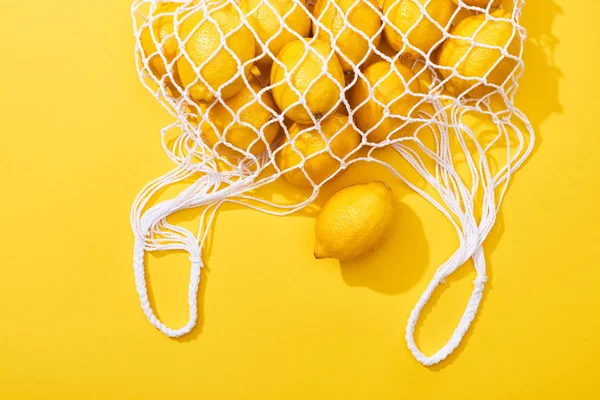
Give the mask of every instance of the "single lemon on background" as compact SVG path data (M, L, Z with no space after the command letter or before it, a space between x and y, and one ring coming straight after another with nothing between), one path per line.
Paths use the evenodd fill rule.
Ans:
M177 62L180 77L183 84L195 100L208 102L214 100L215 96L211 91L220 91L221 98L225 99L232 96L245 85L241 74L248 76L252 68L252 63L247 61L252 59L255 53L254 38L250 30L242 24L242 17L233 4L207 3L208 15L215 20L216 24L209 20L205 10L199 9L185 16L180 27L179 35L185 43L185 50L194 65L190 64L185 56L180 57ZM243 65L243 70L230 52L234 53ZM206 61L198 76L195 70ZM224 38L227 49L220 45ZM202 82L201 77L208 83L210 89ZM221 35L220 30L225 35L226 39ZM233 78L232 83L227 82Z
M282 149L277 155L277 165L282 171L292 169L284 173L284 177L292 184L302 187L311 187L310 182L300 167L301 162L305 160L304 169L309 177L318 185L339 172L340 162L335 158L331 154L343 159L360 146L361 140L360 134L353 128L347 115L337 112L320 122L322 132L329 144L331 150L327 150L327 145L318 129L312 126L294 123L289 130L291 140L282 145Z
M256 33L258 37L258 41L256 41L256 55L263 54L263 49L261 45L267 45L274 58L286 44L301 37L306 37L310 34L311 22L305 0L242 0L240 6L249 24ZM266 54L255 63L263 67L269 66L273 61L270 55Z
M259 93L263 87L253 78L249 79L250 86L245 86L230 98L224 100L224 104L217 102L208 109L208 121L204 120L201 124L201 128L204 138L212 148L220 141L225 143L218 143L216 151L230 158L238 158L243 157L242 151L247 151L254 155L258 155L266 150L266 146L272 144L278 135L280 126L278 122L272 119L273 115L272 110L277 113L277 108L271 95L266 91L261 94L259 103ZM234 117L239 111L239 122L234 122ZM205 111L208 106L204 106Z
M151 18L153 19L150 25L143 28L140 37L140 42L150 70L154 77L159 81L167 74L167 66L163 60L161 54L169 65L179 54L177 39L174 34L174 13L181 4L169 2L167 3L160 3L152 14ZM175 67L172 72L176 82L180 85L179 76ZM165 81L168 86L172 85L168 76Z
M377 143L382 141L392 134L392 138L401 135L406 129L406 118L414 116L415 112L411 114L411 110L417 105L419 98L415 95L421 91L419 81L412 70L398 61L393 65L385 60L369 65L363 72L366 81L361 77L350 90L349 102L354 112L354 118L357 125L364 133L369 132L367 138L369 142ZM385 116L384 109L376 100L385 105L389 109L389 114L401 118L393 118ZM370 94L369 87L373 88L374 96Z
M488 93L492 92L495 88L480 83L481 79L487 74L486 83L501 85L506 81L517 66L517 59L521 46L520 38L513 24L510 20L510 14L500 9L490 14L497 18L507 18L506 22L487 19L485 13L466 18L452 29L451 34L460 37L447 39L442 46L438 55L438 64L444 68L440 68L440 72L445 79L449 79L446 83L447 90L456 96L468 91L470 97L481 97ZM503 56L500 50L482 46L497 46L505 49L508 44L507 52L516 58L513 59ZM454 71L466 78L464 79L454 75Z
M462 0L463 3L469 6L480 7L480 8L487 9L488 6L491 2L491 8L494 8L500 6L503 0ZM459 4L459 0L454 0L454 3L458 5Z
M335 39L335 46L338 53L340 62L344 71L353 70L353 66L358 66L366 61L371 51L370 45L377 47L380 40L379 30L382 23L377 11L379 7L375 0L316 0L313 11L315 18L323 25L325 29L314 23L313 32L319 39L330 42ZM366 35L369 39L365 39L362 35L354 31L353 28ZM346 61L344 56L351 61Z
M416 58L420 56L419 50L426 54L443 38L444 32L431 21L437 22L442 28L447 26L454 11L455 6L452 0L384 0L383 14L387 16L390 22L384 26L384 35L389 43L395 50L411 57ZM417 2L426 7L427 15L423 14Z
M392 191L387 185L381 182L373 182L365 184L360 184L347 187L334 194L326 203L317 217L315 229L316 239L314 254L317 259L328 258L335 258L341 261L352 260L364 255L378 247L384 240L392 225L394 209Z
M318 120L337 106L341 100L341 92L340 87L344 87L345 83L343 70L337 57L328 42L317 39L294 40L285 46L278 55L277 59L283 66L276 62L271 68L271 76L272 94L277 105L287 117L301 124L308 124L313 122L309 112ZM301 100L291 87L299 91L306 105L300 104L294 104ZM324 69L332 78L324 74Z

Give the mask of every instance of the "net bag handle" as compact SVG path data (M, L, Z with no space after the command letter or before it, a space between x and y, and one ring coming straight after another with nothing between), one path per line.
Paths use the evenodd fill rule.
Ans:
M201 258L201 251L198 246L183 249L189 253L191 262L189 286L188 287L188 297L189 315L188 322L182 327L178 329L174 329L170 328L160 321L156 315L149 301L146 280L144 257L145 257L144 239L136 237L134 245L134 256L133 265L136 289L138 293L142 310L152 325L167 336L173 338L182 336L190 332L196 325L198 314L198 304L197 297L200 283L201 269L203 265Z
M202 268L204 264L202 260L202 250L219 208L227 200L245 191L252 181L252 177L246 176L223 189L218 189L223 181L222 176L207 167L197 168L184 164L148 184L139 194L132 208L131 221L135 237L133 253L133 266L136 289L138 293L141 307L146 317L153 326L167 336L173 338L180 337L190 332L196 325L198 317L198 294ZM187 252L191 263L188 295L189 319L183 327L176 329L169 328L157 317L149 300L145 267L145 252L162 251L171 251L182 250ZM182 227L173 225L167 222L167 217L179 211L204 206L200 219L200 227L197 235ZM190 177L196 172L202 172L204 175L174 198L160 202L146 209L151 198L166 187Z
M459 345L463 339L476 315L483 296L486 280L486 265L482 243L478 241L474 249L469 249L468 244L462 244L459 248L439 269L430 282L413 309L407 322L405 338L408 346L414 357L425 366L431 366L440 362L450 355ZM445 283L445 279L453 273L470 258L473 260L477 275L473 283L474 286L462 316L450 339L436 352L430 356L425 355L418 347L414 339L414 332L422 311L434 292L441 284Z

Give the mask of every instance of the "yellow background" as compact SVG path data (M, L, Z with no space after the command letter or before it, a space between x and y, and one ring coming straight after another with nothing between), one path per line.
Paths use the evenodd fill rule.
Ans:
M303 215L279 218L232 206L219 213L199 298L203 302L200 326L184 339L171 341L151 327L140 310L132 276L132 235L129 224L129 207L142 185L172 167L160 148L159 129L172 121L136 79L128 0L76 1L0 1L0 130L0 177L2 184L0 215L0 399L149 399L186 398L209 399L591 399L600 397L597 360L600 355L599 185L599 119L600 3L594 0L562 1L529 0L522 19L530 34L525 51L526 70L517 102L529 116L540 137L534 156L516 176L502 210L499 224L486 245L491 278L481 311L463 346L445 362L429 370L414 361L402 337L409 312L438 265L453 251L457 243L452 230L431 207L385 174L402 204L392 239L375 255L342 269L336 261L315 261L312 256L314 218ZM426 353L434 350L448 338L468 297L472 273L467 266L438 294L416 338ZM187 256L179 254L151 259L150 279L159 313L171 325L186 321Z

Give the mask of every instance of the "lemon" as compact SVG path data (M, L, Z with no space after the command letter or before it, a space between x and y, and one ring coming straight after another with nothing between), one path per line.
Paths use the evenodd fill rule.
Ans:
M371 55L365 66L367 66L380 61L385 61L384 56L392 59L399 53L391 47L386 40L381 40L376 48L377 52L374 51ZM380 53L383 54L384 55L380 55Z
M390 23L385 25L384 34L388 42L395 50L412 57L419 57L419 50L426 54L443 38L443 32L431 20L435 21L442 27L446 27L453 13L455 7L452 0L384 0L383 13L388 16ZM422 13L417 2L426 7L427 15Z
M456 96L468 91L468 95L472 97L480 97L494 90L494 88L480 84L478 80L487 75L486 82L501 86L510 75L517 65L517 61L503 56L499 49L492 49L482 46L497 46L505 48L508 44L507 52L516 57L520 52L520 40L511 21L500 21L488 20L484 14L479 14L465 19L453 28L451 34L460 38L449 38L442 46L438 56L438 64L444 68L439 69L444 78L450 78L446 83L447 90ZM491 14L497 18L510 18L510 14L502 10L498 10ZM453 71L446 68L452 68L466 79L453 75Z
M423 63L418 62L414 62L414 60L408 59L401 59L402 64L410 68L417 77L419 81L420 87L420 93L426 94L429 93L433 85L435 78L437 78L437 72L432 66L428 67Z
M357 125L364 133L368 132L367 141L377 143L383 141L391 135L390 140L405 131L404 125L407 121L397 118L391 118L385 115L384 109L376 100L385 105L391 115L406 118L415 114L410 113L420 99L414 95L420 91L420 85L412 70L398 61L393 65L386 61L380 61L368 66L363 73L367 81L361 78L350 90L349 101L354 113L354 118ZM373 88L374 96L370 94L369 87Z
M466 18L473 16L475 13L473 10L461 7L455 13L452 19L452 25L455 26L459 24L460 22Z
M399 57L398 61L413 71L419 80L421 93L427 93L431 85L436 72L432 67L426 68L425 63L421 60L417 60L407 57ZM382 40L377 47L377 49L382 55L375 53L372 55L367 63L367 66L382 61L386 61L387 58L392 59L398 54L387 42L386 40Z
M193 99L201 101L212 101L215 97L210 89L220 92L220 98L225 99L234 95L244 85L242 74L249 75L253 63L247 62L254 57L255 51L253 34L247 27L242 25L242 17L238 12L235 4L207 3L208 15L204 9L197 10L185 17L180 28L180 38L185 41L185 50L194 65L189 64L187 57L180 57L177 62L180 77ZM230 53L231 51L236 56L244 66L243 73L235 58ZM206 62L198 74L194 70ZM221 46L222 39L226 42L227 49ZM216 24L206 18L209 16L215 20ZM209 88L203 83L200 77L208 83Z
M315 230L316 236L316 242L314 254L317 259L326 258L335 258L341 261L345 261L355 259L375 249L385 238L392 224L394 210L392 202L392 190L382 182L372 182L370 183L350 186L339 191L328 200L317 217Z
M258 37L258 41L256 41L256 54L263 54L263 49L261 45L266 45L275 58L277 55L286 44L301 37L306 37L310 34L311 22L305 0L243 0L240 5L249 24L256 33ZM273 61L271 57L266 54L256 62L262 67L270 65Z
M317 129L313 126L294 123L289 130L291 141L284 144L281 150L277 155L277 165L282 170L292 169L284 173L285 178L291 183L301 187L311 187L310 182L300 167L303 160L306 160L303 168L307 174L317 185L336 174L340 167L340 162L331 155L344 159L360 145L361 139L360 135L350 124L349 116L337 112L319 122L322 132L329 144L330 150L327 150L327 144Z
M287 117L301 124L308 124L312 122L309 112L317 119L328 113L340 103L340 89L345 83L343 70L337 57L328 43L317 39L295 40L287 44L277 56L278 63L274 64L271 70L271 79L272 91L275 102ZM293 88L300 92L302 99L294 92ZM301 99L305 101L306 107L298 103ZM330 74L332 78L324 74L323 70ZM325 60L329 60L326 65Z
M177 40L174 34L173 14L181 4L169 2L167 3L160 3L152 14L153 20L149 26L144 27L141 33L140 41L145 57L148 58L148 64L150 71L156 79L160 81L167 73L167 68L161 56L161 53L168 65L176 58L179 52ZM177 69L174 68L172 72L177 83L180 84ZM168 76L165 81L169 87L170 80Z
M263 87L253 78L249 79L250 86L245 86L230 98L224 100L224 104L216 103L208 109L208 121L203 121L201 128L205 140L212 148L217 144L216 150L220 153L231 158L243 157L242 151L257 155L265 151L267 146L273 143L279 133L279 125L277 121L272 119L272 111L277 112L276 106L270 94L266 91L260 96L261 104L258 93ZM239 122L234 122L234 115L239 114Z
M492 3L490 7L499 7L503 0L462 0L463 3L469 6L474 6L486 9L490 3ZM458 4L458 0L454 0L454 4Z
M317 25L313 25L313 32L318 38L330 42L335 39L336 49L339 55L339 59L344 71L352 70L354 66L359 66L366 61L371 51L370 45L377 47L380 40L379 30L382 23L377 11L379 8L375 0L316 0L313 11L315 17L325 29ZM366 35L367 39L353 29ZM349 59L348 63L345 58Z

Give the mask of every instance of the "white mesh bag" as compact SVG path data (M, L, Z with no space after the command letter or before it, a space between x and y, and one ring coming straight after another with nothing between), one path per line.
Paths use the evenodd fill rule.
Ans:
M524 1L466 0L320 0L313 4L300 0L205 0L183 1L136 0L132 6L137 70L143 84L174 117L174 122L162 130L163 148L175 165L171 171L149 183L140 193L132 207L131 222L135 236L134 275L143 311L153 326L171 338L190 333L197 321L197 299L203 247L219 206L229 202L243 205L274 215L289 215L311 204L324 186L354 164L367 162L380 164L438 209L456 229L460 242L458 249L439 267L411 313L406 328L406 343L417 360L427 366L440 362L458 346L478 310L487 276L483 244L494 224L512 173L526 160L534 145L534 133L525 115L514 106L514 98L523 69L522 53L525 30L518 24ZM414 330L421 311L441 282L471 258L477 274L466 308L449 341L431 357L422 353L414 342ZM190 254L189 321L182 328L170 329L157 318L148 300L144 262L144 252L183 250ZM196 233L167 222L167 216L190 207L201 209L200 228ZM296 201L276 200L260 195L264 188L281 179L291 182L289 190L297 190ZM166 186L185 187L169 200L156 200Z

